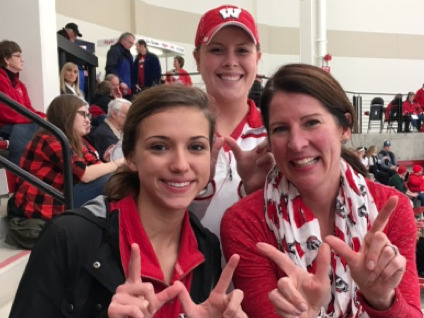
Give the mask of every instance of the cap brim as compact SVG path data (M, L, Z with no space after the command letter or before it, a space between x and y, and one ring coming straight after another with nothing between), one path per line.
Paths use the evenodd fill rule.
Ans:
M229 21L220 24L216 27L212 29L211 30L206 36L208 40L206 41L202 41L201 44L204 45L208 45L217 32L223 28L229 26L236 26L242 29L249 34L255 45L257 45L258 44L256 39L253 33L243 24L239 22L235 21Z

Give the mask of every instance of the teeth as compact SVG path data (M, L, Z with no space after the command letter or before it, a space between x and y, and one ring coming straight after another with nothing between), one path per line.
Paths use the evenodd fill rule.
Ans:
M294 161L295 165L298 166L306 166L311 164L315 162L316 160L315 158L311 157L309 158L305 158L300 160Z
M167 182L168 185L178 188L182 188L187 186L191 183L189 182L177 183L171 182Z
M224 80L232 81L236 81L240 79L240 76L238 75L232 75L234 76L227 75L223 75L220 77Z

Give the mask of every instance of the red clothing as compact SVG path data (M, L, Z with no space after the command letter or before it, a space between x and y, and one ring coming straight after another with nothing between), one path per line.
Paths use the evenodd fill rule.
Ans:
M404 101L401 108L402 110L402 116L413 114L422 114L423 111L420 105L415 101L412 102L412 103L408 101Z
M132 196L127 196L119 201L110 203L110 211L118 209L126 213L119 213L119 239L122 267L127 278L128 275L127 270L130 257L131 243L138 243L140 248L141 262L141 273L142 281L152 283L156 293L160 292L171 285L178 280L182 282L190 291L193 270L205 261L204 255L198 249L197 240L189 222L188 211L183 218L178 255L169 286L165 281L164 276L158 261L154 250L141 222L135 201ZM172 301L167 303L163 306L155 313L154 317L179 317L183 310L179 301Z
M278 248L274 233L267 228L263 211L264 195L262 189L239 201L226 211L221 223L221 238L224 254L227 259L234 253L239 254L241 258L233 277L233 281L236 288L240 288L244 293L243 308L247 315L252 318L269 318L278 317L268 299L268 293L276 288L277 280L285 275L273 262L259 253L256 247L256 242L266 242ZM388 311L375 311L368 307L363 298L358 298L370 318L396 317L397 318L422 317L420 306L419 290L415 259L416 227L409 200L395 189L372 182L367 182L369 190L373 197L379 211L390 196L396 195L400 198L397 208L393 212L384 231L392 243L398 247L399 251L407 260L406 270L401 282L396 290L395 301Z
M187 72L183 69L178 69L180 70L174 70L171 72L167 72L165 82L168 83L180 83L185 85L186 86L192 86L191 78L190 77Z
M411 192L424 192L424 178L423 174L419 174L411 173L408 179L407 185Z
M423 88L418 89L415 95L415 100L420 104L421 108L423 108L424 110L424 92Z
M64 186L62 148L60 142L52 135L38 132L27 145L20 162L20 167L60 191L64 191ZM16 207L23 212L23 217L30 218L40 218L48 220L64 211L64 204L48 195L41 190L27 182L19 179L14 197ZM87 165L100 163L95 150L92 146L86 143L82 150L84 158L80 158L73 152L71 156L71 161L73 180L74 184L79 182L84 174Z
M138 84L140 88L144 87L144 67L145 55L140 55L138 62Z
M19 80L19 74L15 75L12 81L10 79L5 69L0 68L0 91L9 97L27 108L34 113L39 115L40 117L45 118L46 117L44 113L36 110L32 107L25 85ZM0 103L0 126L3 126L5 124L14 124L31 123L31 121L16 112L9 107L2 103Z

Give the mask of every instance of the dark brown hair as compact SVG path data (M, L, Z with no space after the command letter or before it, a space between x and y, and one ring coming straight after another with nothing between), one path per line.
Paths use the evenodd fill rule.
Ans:
M306 64L289 64L279 68L275 74L269 79L262 93L260 105L263 123L268 132L268 139L270 135L269 128L269 105L276 92L298 93L307 95L317 99L328 112L334 117L336 122L340 127L352 130L356 122L356 116L352 105L340 84L327 72L318 67ZM359 160L354 152L342 147L342 151L341 156L358 172L366 176L367 172ZM350 114L351 121L347 119L345 114Z
M69 94L63 94L65 95L60 95L53 99L49 106L47 110L46 116L48 121L53 124L60 129L64 133L68 140L72 149L79 157L83 157L82 150L82 146L81 137L76 134L73 128L76 113L81 106L86 106L87 104L85 101L75 95Z
M139 136L140 128L144 120L154 114L165 111L168 109L179 107L188 107L200 110L205 116L209 123L209 137L210 145L212 145L215 121L208 109L208 99L206 94L198 88L175 85L170 86L166 85L161 85L146 90L137 96L133 102L128 112L123 129L123 134L122 149L125 158L129 158L132 154ZM139 191L140 184L138 174L132 171L124 164L109 180L105 187L105 194L112 200L118 200L130 194L136 195Z

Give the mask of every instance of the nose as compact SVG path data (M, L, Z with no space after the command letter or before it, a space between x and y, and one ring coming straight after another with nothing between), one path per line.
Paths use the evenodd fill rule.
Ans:
M173 172L177 173L187 171L189 168L189 164L187 151L184 150L186 149L176 149L173 154L172 162L170 166L170 168Z
M229 67L234 66L238 64L237 59L237 57L235 53L231 51L228 51L224 56L224 60L223 65Z
M289 138L288 146L292 151L297 152L301 150L308 145L308 140L306 134L301 129L297 128L293 128L290 133Z

